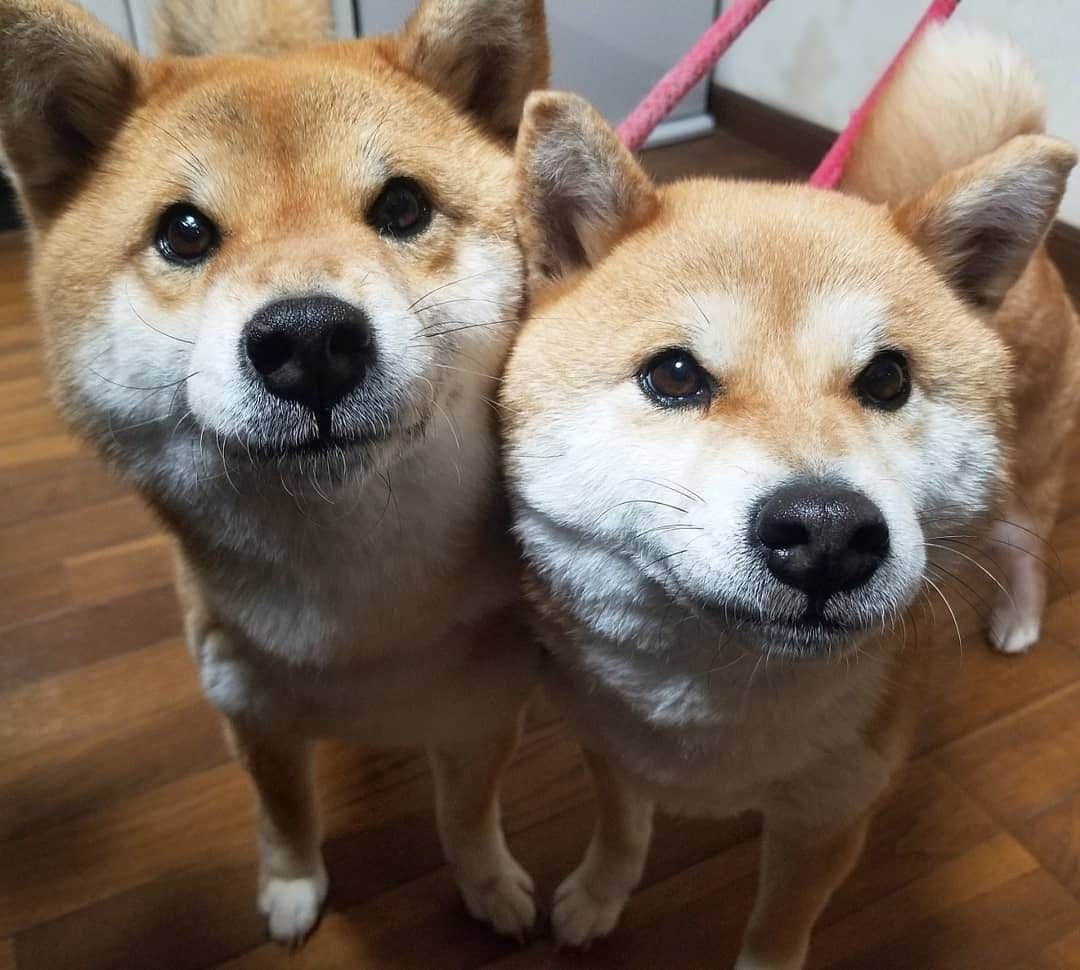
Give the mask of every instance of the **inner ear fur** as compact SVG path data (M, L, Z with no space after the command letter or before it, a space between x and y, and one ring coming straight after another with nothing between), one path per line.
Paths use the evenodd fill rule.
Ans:
M611 127L587 101L575 95L558 92L538 92L527 99L516 149L516 170L520 232L531 278L553 280L595 263L606 255L619 237L650 220L658 205L656 188Z
M0 142L6 167L10 170L31 223L49 217L61 208L94 165L135 103L139 83L141 62L137 54L75 5L44 0L0 0Z
M896 226L916 243L959 295L972 306L993 312L1020 276L1052 224L1065 190L1067 178L1077 159L1076 151L1065 142L1043 135L1016 136L995 151L958 170L948 173L921 195L898 206L892 215Z
M397 59L411 74L452 100L490 130L502 136L512 137L517 129L528 92L547 85L550 61L543 0L423 0L396 39Z

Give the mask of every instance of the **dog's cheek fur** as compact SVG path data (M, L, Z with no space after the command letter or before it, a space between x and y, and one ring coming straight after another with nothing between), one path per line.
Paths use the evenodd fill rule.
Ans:
M720 594L746 604L761 570L749 554L746 537L752 507L771 481L781 478L787 470L749 437L720 433L696 411L663 412L650 403L632 379L603 393L581 399L571 408L521 415L513 435L527 444L511 449L511 476L517 484L518 531L528 554L558 594L589 604L582 611L604 635L649 647L662 633L656 597L683 595L706 602Z
M137 409L133 391L121 394L124 388L113 386L110 391L106 380L94 374L104 373L119 384L146 385L146 373L111 370L108 357L121 352L134 368L150 361L152 375L172 374L174 353L167 347L160 362L152 354L144 355L147 343L136 329L150 331L140 323L124 295L135 282L109 234L87 247L83 233L66 231L63 221L43 234L31 266L32 289L43 327L53 393L66 419L84 434L100 435L105 412L98 409L98 402L121 400L121 412ZM134 345L129 348L113 347L116 332Z

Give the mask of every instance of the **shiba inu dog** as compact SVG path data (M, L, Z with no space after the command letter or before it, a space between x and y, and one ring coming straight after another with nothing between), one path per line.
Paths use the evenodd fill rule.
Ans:
M547 650L546 686L581 732L598 795L599 821L583 861L556 891L552 919L557 940L578 946L610 932L643 870L654 807L724 816L757 809L765 818L760 887L737 967L791 970L803 965L813 924L861 851L868 818L906 753L914 689L926 659L902 654L905 612L935 575L935 546L986 527L1007 495L1011 423L1009 352L990 322L1022 275L1052 272L1035 253L1055 213L1076 156L1069 146L1041 134L1016 135L1010 99L996 112L965 111L964 123L985 125L964 152L946 150L926 189L888 207L804 187L698 180L656 188L589 104L571 95L543 92L528 99L517 148L522 239L538 294L510 358L503 388L507 474L517 531L529 566L529 588ZM1009 90L1008 52L985 44L966 50L970 97ZM938 117L937 136L945 145L959 127ZM897 90L890 109L919 113Z
M1000 652L1023 653L1038 640L1047 592L1047 541L1058 514L1080 399L1080 324L1060 277L1043 247L1039 247L1020 277L999 300L991 322L1014 356L1013 400L1017 424L1009 499L991 534L990 561L984 564L1000 584L989 622L989 640ZM991 150L1006 136L1044 131L1046 99L1033 69L1016 50L993 42L981 30L956 22L929 31L883 95L856 143L841 187L875 202L892 202L927 189L940 172ZM952 556L959 567L974 550L970 546ZM988 70L972 71L970 66L988 61Z
M517 622L518 574L497 488L495 423L489 401L522 301L524 265L515 234L510 148L525 94L546 79L548 58L541 0L425 0L399 35L285 51L290 38L305 44L326 20L305 3L230 2L222 28L208 36L206 4L166 3L164 36L179 50L200 54L209 43L232 50L279 51L279 56L140 57L76 7L49 0L1 0L0 5L0 139L33 236L32 273L57 399L73 426L149 499L179 540L187 629L207 697L223 713L236 753L254 780L260 807L260 905L275 939L296 941L312 930L327 891L311 766L311 744L325 735L428 748L436 781L439 834L469 911L504 934L521 935L534 919L531 881L507 850L499 821L498 788L535 675L536 655Z

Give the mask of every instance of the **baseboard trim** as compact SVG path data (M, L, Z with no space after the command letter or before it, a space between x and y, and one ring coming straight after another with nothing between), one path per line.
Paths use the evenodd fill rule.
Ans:
M836 139L836 132L730 89L714 84L710 92L710 109L718 125L746 142L780 157L809 175Z
M660 124L650 135L643 146L645 150L703 137L712 133L717 126L714 116L710 113L703 113L667 121Z
M808 176L833 144L837 132L722 86L713 84L710 93L710 107L718 126L751 144L781 158L798 168ZM1057 220L1048 238L1048 250L1064 277L1074 301L1080 303L1080 228Z

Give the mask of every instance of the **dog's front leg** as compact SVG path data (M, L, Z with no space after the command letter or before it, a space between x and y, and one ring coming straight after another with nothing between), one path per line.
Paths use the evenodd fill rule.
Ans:
M630 894L641 880L652 832L653 804L609 759L585 749L585 756L596 790L598 815L594 834L583 860L576 869L556 890L552 916L553 934L560 945L580 947L613 931Z
M992 646L1002 653L1015 654L1028 651L1039 639L1048 590L1047 566L1045 559L1049 546L1047 541L1056 520L1063 483L1062 469L1050 472L1034 488L1018 482L1016 495L1010 500L1003 519L995 522L991 534L990 560L999 565L1002 579L993 578L998 587L990 620L989 637Z
M833 892L852 869L862 849L868 821L867 816L830 832L814 831L788 819L766 812L759 886L753 911L735 970L801 970L804 964L812 930Z
M320 852L321 839L314 784L311 740L295 734L285 725L267 726L259 716L260 688L252 667L246 662L237 639L218 623L204 596L195 571L182 552L178 558L177 590L184 608L187 639L198 666L204 694L224 717L227 739L234 754L252 778L258 799L260 864L258 904L274 940L294 945L302 941L315 926L327 889L327 876Z
M312 744L306 739L263 731L237 720L226 719L227 734L236 757L249 773L258 797L260 865L258 904L267 921L271 936L280 942L294 945L302 942L315 926L327 892L327 877L320 851L320 831L313 774Z
M502 775L516 748L521 733L520 718L516 718L492 735L466 741L448 741L431 746L429 754L435 781L437 820L441 842L468 910L473 917L489 924L500 934L522 939L534 924L536 912L531 878L512 856L506 844L500 817L499 788Z

